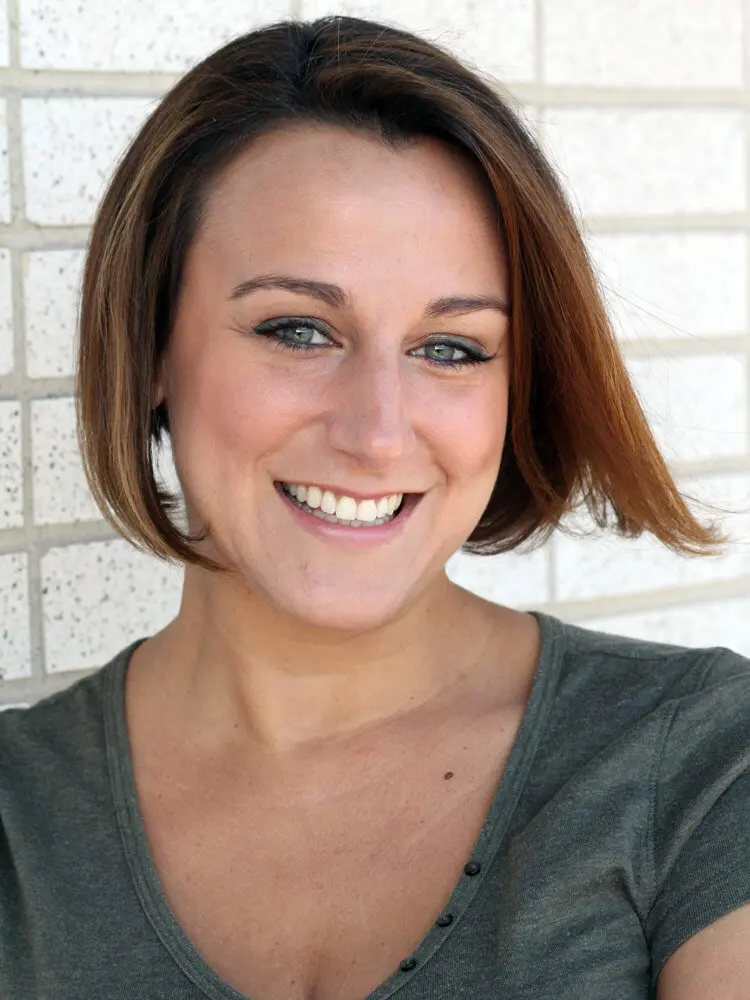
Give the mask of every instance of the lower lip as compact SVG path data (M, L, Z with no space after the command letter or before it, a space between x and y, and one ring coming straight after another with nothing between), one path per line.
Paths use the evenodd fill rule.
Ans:
M404 497L400 513L393 519L381 525L369 527L362 526L356 527L331 523L308 513L294 504L286 495L279 483L274 483L275 487L291 515L302 527L315 536L347 547L358 548L367 548L388 543L401 535L408 520L424 494L410 494Z

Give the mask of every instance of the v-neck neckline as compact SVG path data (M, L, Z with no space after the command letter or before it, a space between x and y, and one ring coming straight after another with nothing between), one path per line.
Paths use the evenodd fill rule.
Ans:
M537 611L528 611L539 621L540 645L531 687L521 722L487 814L466 866L442 912L452 914L448 926L435 922L420 943L392 974L362 1000L385 1000L419 974L438 949L444 945L475 897L502 842L527 779L553 701L565 647L564 623L560 618ZM165 948L182 971L210 1000L255 1000L231 986L209 966L189 939L171 909L151 856L135 783L132 753L125 712L125 677L132 654L149 637L143 637L130 644L111 661L104 673L103 704L106 751L116 816L133 885L145 914Z

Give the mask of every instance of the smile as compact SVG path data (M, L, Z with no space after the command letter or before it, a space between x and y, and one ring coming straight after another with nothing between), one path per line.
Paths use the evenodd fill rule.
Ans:
M388 523L396 517L401 508L404 494L398 493L387 495L378 499L370 498L357 502L354 498L347 496L337 496L329 490L322 491L319 487L280 482L279 486L287 498L300 509L322 520L351 527L373 527Z

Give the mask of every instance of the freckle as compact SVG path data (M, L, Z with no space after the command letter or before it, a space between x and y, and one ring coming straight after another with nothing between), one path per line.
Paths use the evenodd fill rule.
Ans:
M444 778L447 780L451 779L454 775L454 772L450 771L445 773Z

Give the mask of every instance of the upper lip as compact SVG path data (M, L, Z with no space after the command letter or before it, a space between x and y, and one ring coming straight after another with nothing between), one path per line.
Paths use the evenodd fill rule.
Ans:
M329 491L339 497L347 496L357 500L378 499L395 494L399 494L406 495L410 492L415 493L419 491L408 491L397 489L391 489L379 488L371 492L366 493L324 484L306 482L302 480L285 480L279 482L291 484L309 486L317 486L322 492Z

